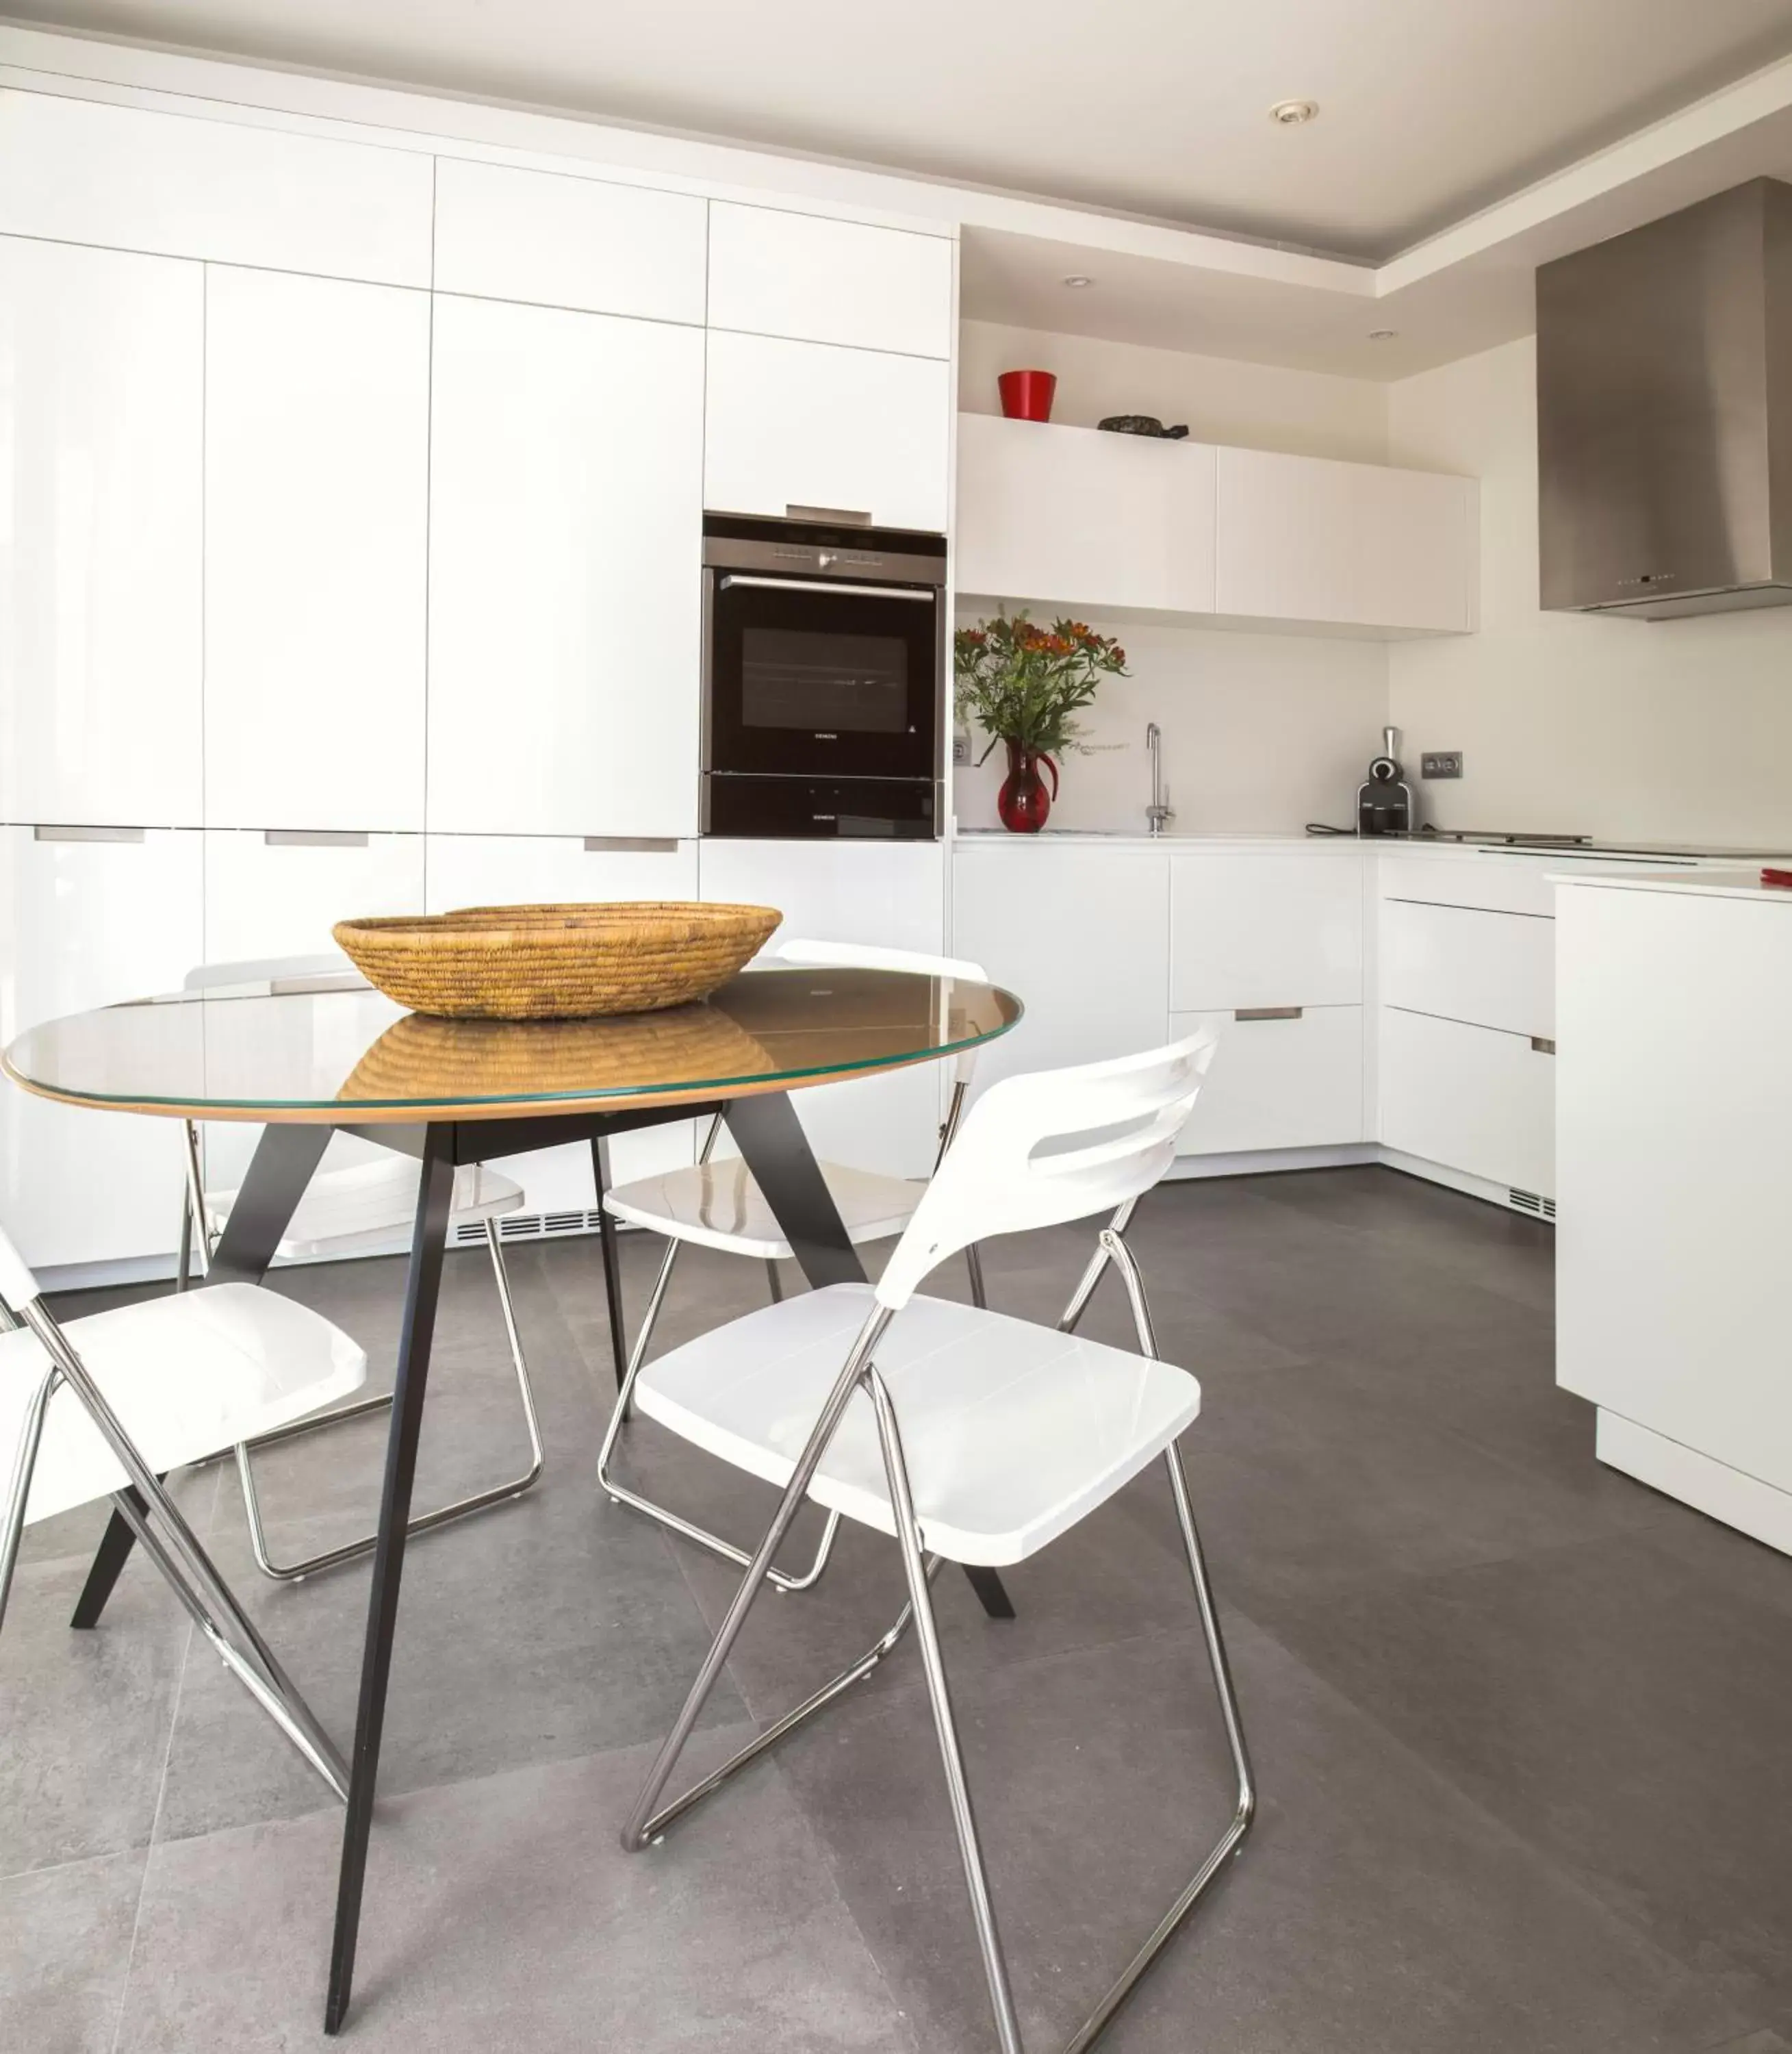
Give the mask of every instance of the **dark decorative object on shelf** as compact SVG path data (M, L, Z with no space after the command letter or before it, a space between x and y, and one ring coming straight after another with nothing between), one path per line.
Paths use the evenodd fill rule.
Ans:
M1098 429L1107 431L1166 439L1180 439L1187 437L1189 431L1186 424L1167 427L1156 417L1141 415L1118 415L1102 419L1098 424Z

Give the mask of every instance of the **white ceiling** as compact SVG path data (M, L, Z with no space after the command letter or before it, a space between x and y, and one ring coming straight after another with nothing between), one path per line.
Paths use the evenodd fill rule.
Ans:
M0 0L0 16L719 136L1068 200L1377 262L1792 49L1792 0L905 0L893 6L827 0ZM1321 103L1318 121L1284 131L1266 118L1271 102L1298 95Z

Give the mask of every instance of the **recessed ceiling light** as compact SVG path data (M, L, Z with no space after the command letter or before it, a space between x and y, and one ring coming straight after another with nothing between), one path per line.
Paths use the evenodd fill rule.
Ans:
M1063 277L1062 282L1066 287L1074 289L1084 289L1092 286L1095 281L1091 276L1079 274L1071 274Z
M1396 338L1399 331L1391 329L1380 329L1369 332L1369 339L1376 341L1383 341Z
M1311 99L1293 98L1275 103L1268 111L1270 119L1279 125L1287 126L1301 125L1312 121L1319 113L1318 104Z

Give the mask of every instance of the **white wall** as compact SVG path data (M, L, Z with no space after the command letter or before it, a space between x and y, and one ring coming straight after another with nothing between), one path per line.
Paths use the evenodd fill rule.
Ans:
M1390 718L1404 730L1403 755L1412 761L1425 749L1459 749L1466 758L1462 782L1420 786L1427 813L1441 824L1792 848L1792 608L1653 623L1541 612L1539 604L1534 340L1526 338L1390 387L1389 460L1472 474L1482 479L1481 632L1470 637L1393 645L1389 651Z
M1010 368L1042 368L1058 376L1052 419L1071 426L1094 426L1102 416L1120 413L1153 414L1169 425L1187 423L1192 439L1348 459L1385 461L1387 385L1377 382L969 321L960 326L959 406L965 411L999 413L998 375Z

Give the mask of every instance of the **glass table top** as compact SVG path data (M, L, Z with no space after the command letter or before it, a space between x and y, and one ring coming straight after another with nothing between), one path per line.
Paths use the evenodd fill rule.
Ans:
M51 1021L24 1033L5 1051L6 1071L28 1089L76 1104L203 1118L364 1122L448 1112L466 1117L718 1098L788 1088L941 1058L1003 1034L1022 1015L1015 996L988 984L882 970L779 968L742 972L704 1001L639 1015L547 1021L455 1021L411 1013L356 979L210 990L116 1005Z

